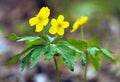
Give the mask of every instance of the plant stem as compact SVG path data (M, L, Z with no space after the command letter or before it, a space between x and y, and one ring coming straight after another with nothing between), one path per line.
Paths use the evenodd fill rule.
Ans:
M86 47L85 51L86 61L84 74L84 82L87 82L87 76L88 64L88 57L87 46ZM84 40L84 29L82 25L80 30L81 32L81 39Z
M60 74L58 68L57 61L55 57L54 58L54 59L56 70L57 82L60 82Z
M84 40L84 33L83 26L81 26L80 32L81 30L80 34L81 32L81 39Z
M88 64L88 54L87 53L89 52L85 51L86 59L85 69L84 74L84 82L87 82L87 76Z

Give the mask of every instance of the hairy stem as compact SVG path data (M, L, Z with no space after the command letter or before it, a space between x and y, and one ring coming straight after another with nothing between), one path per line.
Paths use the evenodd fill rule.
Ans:
M55 57L54 58L55 66L56 70L57 82L60 82L60 74L58 68L57 61Z

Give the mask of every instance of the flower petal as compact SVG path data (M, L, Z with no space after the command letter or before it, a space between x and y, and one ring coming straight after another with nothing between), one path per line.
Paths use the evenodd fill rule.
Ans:
M56 34L57 32L57 28L53 26L51 28L50 26L49 33L52 34Z
M37 17L33 17L29 19L29 22L30 26L33 26L39 22L37 21L39 21Z
M44 26L40 23L39 22L36 26L36 28L35 32L41 32L42 31Z
M42 7L37 15L38 17L47 18L50 14L50 9L47 7Z
M57 20L53 18L51 21L51 25L56 26L57 24Z
M85 23L87 22L88 18L89 17L83 16L81 18L76 21L73 25L73 29L70 31L73 32L77 30L79 26L81 26Z
M72 32L76 31L78 29L79 25L79 21L76 21L73 25L72 29L73 28L71 31Z
M68 28L69 24L69 22L63 22L62 24L63 28Z
M49 21L49 19L48 18L47 18L43 20L42 23L45 27L48 23Z
M64 28L58 28L58 34L60 35L64 35Z
M79 19L79 24L82 25L87 22L88 18L89 17L83 16Z
M64 20L64 16L63 15L59 15L57 19L58 23L62 23Z

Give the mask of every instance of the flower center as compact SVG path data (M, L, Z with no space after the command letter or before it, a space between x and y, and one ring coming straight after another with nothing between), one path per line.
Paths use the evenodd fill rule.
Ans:
M40 17L38 17L39 21L41 21L43 19Z
M60 24L58 24L58 27L62 27L62 25Z

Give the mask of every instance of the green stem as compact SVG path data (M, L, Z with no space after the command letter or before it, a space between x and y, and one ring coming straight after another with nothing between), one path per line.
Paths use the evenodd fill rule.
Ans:
M80 30L81 32L81 39L84 40L84 32L83 27L82 25Z
M84 82L87 82L87 76L88 64L88 56L87 47L86 45L85 53L86 57L86 61L84 74ZM80 30L81 32L81 39L84 40L84 29L82 25Z
M54 59L56 70L57 82L60 82L60 74L58 68L57 61L55 57L54 58Z
M88 56L87 51L85 51L86 59L85 69L84 74L84 82L87 82L87 76L88 64Z

